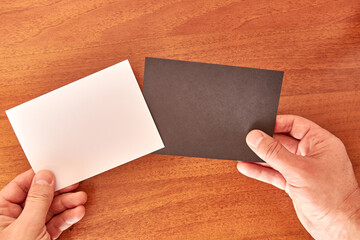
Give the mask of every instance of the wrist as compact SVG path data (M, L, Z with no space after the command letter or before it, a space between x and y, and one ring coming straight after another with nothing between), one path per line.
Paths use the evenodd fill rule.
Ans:
M338 239L359 239L360 237L360 189L358 186L357 188L343 203L340 209L339 210L339 218L341 218L341 224L339 224L340 229Z

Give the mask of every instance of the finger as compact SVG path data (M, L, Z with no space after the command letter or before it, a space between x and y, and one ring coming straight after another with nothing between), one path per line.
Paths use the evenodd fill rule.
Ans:
M253 163L258 165L267 167L271 167L268 163L262 162L253 162Z
M7 185L0 191L0 195L3 200L13 203L19 204L23 202L25 200L29 190L32 180L34 176L34 173L32 169L30 169L25 172L21 174L16 177Z
M79 185L79 183L76 183L74 184L59 190L55 192L55 196L60 195L58 194L69 192L75 190Z
M31 224L37 226L41 226L45 224L46 216L50 206L53 199L55 184L55 178L51 171L43 170L38 172L35 176L33 180L27 196L24 209L22 213L19 218L21 218L27 224Z
M313 128L320 128L320 126L309 120L299 116L293 115L278 115L276 119L274 133L287 133L291 135L293 137L300 140L301 139Z
M294 154L297 154L298 150L299 142L298 140L292 137L282 134L273 134L273 138L277 140L290 152Z
M0 231L2 232L7 228L14 222L14 218L7 216L1 216L0 214ZM3 237L3 235L0 236ZM5 238L0 238L3 239Z
M78 191L80 192L70 193L64 193L55 197L50 207L46 218L46 222L48 222L53 216L62 212L68 209L74 208L80 205L84 205L86 203L87 199L87 194L82 191Z
M84 217L85 213L85 207L81 205L75 208L71 209L69 209L58 215L52 218L46 225L48 233L51 235L52 239L55 239L59 237L61 233L72 225L76 223L82 219Z
M291 172L296 170L297 165L301 164L301 161L298 161L298 156L291 153L283 146L282 146L280 142L274 139L265 133L259 130L253 130L246 136L246 141L249 147L262 159L266 162L273 168L283 174Z
M244 174L244 175L257 180L270 184L280 189L285 190L286 182L285 178L277 171L271 168L247 162L240 162L236 165L240 173Z
M17 204L6 201L0 204L0 216L7 216L15 219L18 218L22 211L23 210L21 206Z

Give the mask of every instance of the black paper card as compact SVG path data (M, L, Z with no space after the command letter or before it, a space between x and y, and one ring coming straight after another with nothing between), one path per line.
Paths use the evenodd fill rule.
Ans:
M283 72L277 71L202 63L183 61L152 58L146 58L143 89L143 93L166 148L159 150L153 153L185 156L257 162L261 161L246 144L245 138L248 132L253 129L260 129L272 136L273 133L282 83Z

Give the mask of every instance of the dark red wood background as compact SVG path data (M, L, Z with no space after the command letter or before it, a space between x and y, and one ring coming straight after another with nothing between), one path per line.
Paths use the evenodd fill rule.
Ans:
M102 0L56 0L16 1L4 0L0 5L0 188L18 174L28 169L29 165L5 114L5 110L126 59L130 61L140 86L142 86L145 56L158 57L279 70L284 70L285 74L279 108L280 115L287 113L301 115L314 121L344 140L358 179L360 172L360 0L310 0L289 1L247 0L240 1L226 0L143 0L106 1ZM237 172L235 162L195 158L155 155L151 154L97 176L83 182L80 188L88 193L87 213L84 219L62 235L62 239L312 239L296 218L291 201L285 193L273 187L245 177Z

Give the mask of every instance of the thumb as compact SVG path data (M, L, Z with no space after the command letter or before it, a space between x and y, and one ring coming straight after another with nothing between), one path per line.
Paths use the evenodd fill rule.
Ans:
M31 222L31 224L44 226L47 214L47 213L52 202L54 194L55 182L55 178L52 172L46 170L42 170L37 173L33 179L31 186L29 190L24 209L21 215L22 218Z
M246 141L249 147L263 160L269 164L269 165L283 174L285 174L295 169L299 162L297 156L288 151L280 142L274 139L265 133L259 130L253 130L246 136Z

